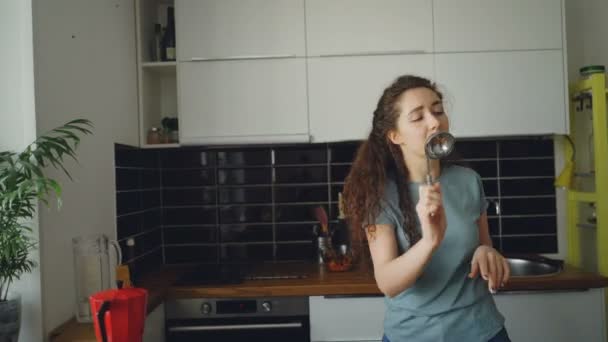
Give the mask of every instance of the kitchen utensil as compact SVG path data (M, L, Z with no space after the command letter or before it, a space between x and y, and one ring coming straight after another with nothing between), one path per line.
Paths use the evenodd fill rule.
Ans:
M320 206L315 208L315 216L316 218L319 222L321 226L321 234L327 236L329 235L328 222L328 216L325 210L322 206Z
M329 236L319 236L317 239L318 244L317 249L318 247L318 263L321 264L325 263L328 258L328 254L331 252L332 248L331 244L331 240Z
M89 322L93 319L90 314L89 303L89 296L95 293L108 289L112 287L112 279L115 274L115 266L119 264L122 259L122 255L118 242L109 240L105 235L93 235L77 237L72 240L74 259L74 271L76 306L76 317L78 322ZM109 247L111 244L116 250L116 258L112 268L110 264Z
M338 248L334 249L329 253L327 254L326 263L328 270L340 272L349 270L353 267L354 263L354 255L351 248L347 245L343 244L338 246Z
M431 173L430 159L441 159L447 157L452 151L454 147L455 141L454 137L450 133L446 132L436 132L429 137L426 142L425 147L425 152L427 159L427 174L426 181L427 185L432 185L433 181Z
M142 342L147 303L148 294L147 290L140 288L129 288L127 289L116 289L99 292L90 296L89 300L94 323L95 334L98 342Z

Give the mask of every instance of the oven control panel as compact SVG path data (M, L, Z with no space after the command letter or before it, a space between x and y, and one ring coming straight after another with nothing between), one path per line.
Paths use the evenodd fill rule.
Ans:
M166 302L166 311L168 319L179 319L211 317L236 317L259 316L283 316L304 315L308 315L308 297L267 297L265 298L219 298L179 299L171 300Z

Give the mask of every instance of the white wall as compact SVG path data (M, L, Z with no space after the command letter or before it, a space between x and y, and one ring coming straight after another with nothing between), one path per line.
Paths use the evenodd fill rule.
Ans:
M77 152L79 163L70 162L66 164L74 179L71 183L65 176L54 173L63 185L63 208L59 211L40 209L40 223L43 294L44 329L46 334L73 316L74 294L73 262L71 240L75 236L101 232L115 239L115 207L114 142L138 145L134 4L133 0L53 0L33 0L34 34L34 54L36 85L37 126L40 133L76 118L88 118L94 123L94 135L85 137Z
M0 2L0 40L2 44L2 49L0 55L0 108L0 150L8 150L19 151L35 138L36 132L34 91L32 33L32 9L30 0L5 0ZM36 268L32 273L24 275L21 280L13 285L12 289L20 293L22 297L22 323L20 337L21 342L37 342L42 341L42 307L40 273L40 269ZM34 231L34 237L38 238L38 219L36 218L30 223ZM33 252L32 259L39 261L38 252Z
M606 18L608 14L608 1L604 0L566 0L566 11L569 69L570 81L575 81L578 77L578 70L581 66L593 64L599 64L608 66L608 44L606 38L608 35L608 22Z

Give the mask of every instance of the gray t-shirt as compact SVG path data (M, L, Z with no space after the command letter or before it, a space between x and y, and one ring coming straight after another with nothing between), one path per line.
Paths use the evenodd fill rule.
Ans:
M394 297L385 297L387 307L384 322L385 334L391 342L408 341L426 342L450 341L485 342L501 330L504 324L504 318L498 311L485 281L480 277L473 279L468 278L472 256L479 243L477 220L487 207L481 179L475 171L461 166L448 166L443 169L439 178L447 223L446 233L442 242L425 267L421 275L412 286ZM399 207L398 191L395 180L389 180L386 185L384 199L381 212L375 220L375 224L387 224L393 226L396 230L399 253L404 253L409 249L410 244L403 230L404 217ZM417 203L419 198L419 183L408 183L412 203ZM417 230L421 228L416 215Z

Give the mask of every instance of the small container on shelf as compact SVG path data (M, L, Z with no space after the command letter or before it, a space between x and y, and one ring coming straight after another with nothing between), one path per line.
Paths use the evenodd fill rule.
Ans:
M164 143L164 138L161 129L157 127L151 127L148 132L146 141L148 145L160 144Z

